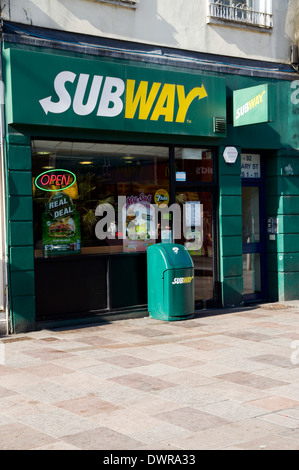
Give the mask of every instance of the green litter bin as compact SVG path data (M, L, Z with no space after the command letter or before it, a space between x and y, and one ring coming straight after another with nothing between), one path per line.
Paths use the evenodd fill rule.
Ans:
M148 302L148 309L150 317L162 320L171 321L188 319L194 315L194 265L191 257L189 253L183 245L170 243L160 243L148 247L147 252Z

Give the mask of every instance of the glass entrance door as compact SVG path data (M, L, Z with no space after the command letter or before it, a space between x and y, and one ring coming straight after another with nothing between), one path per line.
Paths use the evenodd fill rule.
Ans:
M217 196L218 192L217 175L215 168L215 154L211 148L196 148L174 147L174 157L173 177L175 185L175 192L172 196L172 201L180 207L181 234L174 237L176 242L184 245L189 252L193 260L194 266L195 308L198 309L218 306L218 295L217 246L216 235L217 229L216 218Z
M191 189L182 188L176 190L176 203L181 207L181 237L176 239L175 241L185 246L189 252L194 262L194 269L195 303L197 308L201 308L204 306L214 306L216 302L214 290L215 280L214 251L214 238L213 234L214 230L213 223L213 193L209 191L198 191Z
M262 196L262 185L251 185L249 184L242 187L242 227L243 249L243 276L244 300L259 300L263 298L265 290L264 261L265 254L264 245L263 215Z

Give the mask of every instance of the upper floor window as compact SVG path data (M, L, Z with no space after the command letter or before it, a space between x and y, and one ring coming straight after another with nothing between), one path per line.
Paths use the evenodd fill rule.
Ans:
M110 4L115 5L127 7L132 8L136 8L138 3L139 3L139 0L96 0L102 3Z
M208 22L229 22L244 25L256 26L269 29L273 27L272 10L272 0L244 0L240 1L228 0L208 0Z

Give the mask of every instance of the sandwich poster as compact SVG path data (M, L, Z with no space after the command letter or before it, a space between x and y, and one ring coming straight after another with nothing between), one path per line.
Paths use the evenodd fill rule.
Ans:
M64 192L59 191L53 194L49 199L46 205L46 210L42 215L42 235L43 251L44 257L62 255L77 254L81 252L81 240L80 217L70 196Z
M123 213L122 215L123 225L123 252L139 252L146 251L147 247L155 242L156 237L155 234L155 213L151 206L151 202L152 196L141 193L139 196L131 196L127 197L126 202L122 209Z

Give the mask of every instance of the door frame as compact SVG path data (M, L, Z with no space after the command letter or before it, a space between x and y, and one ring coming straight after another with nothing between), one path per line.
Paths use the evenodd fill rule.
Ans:
M219 228L218 224L219 212L219 198L218 175L218 149L214 146L179 144L170 146L170 197L171 203L175 203L175 198L176 192L180 190L184 191L207 192L211 192L212 206L212 235L214 243L213 244L213 299L204 300L195 300L195 310L199 310L209 308L218 308L220 304L221 298L219 278L219 252L218 248L219 240ZM213 165L213 177L211 182L187 181L176 181L175 152L176 148L186 148L208 148L212 151Z

